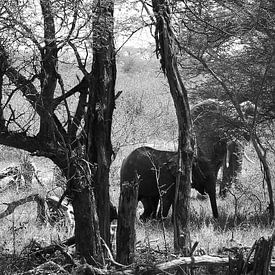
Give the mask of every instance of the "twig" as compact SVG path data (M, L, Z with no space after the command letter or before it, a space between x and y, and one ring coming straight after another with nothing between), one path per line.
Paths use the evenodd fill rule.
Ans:
M107 252L111 262L116 266L122 268L127 268L131 266L131 265L126 266L115 261L112 254L110 249L103 238L101 238L101 240Z

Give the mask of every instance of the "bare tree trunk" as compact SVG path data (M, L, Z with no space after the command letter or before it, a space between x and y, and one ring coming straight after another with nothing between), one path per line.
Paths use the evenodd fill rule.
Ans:
M87 161L79 159L71 167L70 171L69 190L75 217L75 235L76 249L80 256L85 258L88 263L97 266L99 262L100 264L104 264L104 260L101 243L100 236L98 219L96 211L96 207L95 198L93 192L93 188L91 187L92 175L95 171L91 171L90 165Z
M113 16L114 4L114 0L106 0L102 1L94 1L95 8L93 22L93 56L92 73L90 81L90 90L88 108L88 115L86 123L88 136L88 158L90 163L97 165L97 169L94 181L95 192L101 237L104 239L108 246L110 245L110 209L109 186L109 170L113 153L111 140L112 117L115 104L115 92L116 66L113 34L114 20Z
M121 189L119 201L118 221L117 234L117 260L119 263L127 265L132 263L134 261L136 240L136 233L135 226L136 214L138 191L138 180L132 182L123 182L121 185Z
M40 50L41 56L41 61L43 69L41 71L41 96L39 104L41 105L43 114L41 117L39 135L46 141L49 139L53 139L55 138L53 134L54 132L53 123L51 115L53 114L53 107L52 105L54 97L54 92L56 87L57 81L57 53L58 51L56 41L56 35L54 19L52 8L52 3L48 0L41 0L40 3L43 16L44 20L44 29L45 47Z
M171 29L170 25L169 4L164 0L152 0L153 8L156 18L156 35L157 53L160 55L162 68L168 79L171 94L174 101L178 121L179 133L179 145L178 149L179 153L178 162L178 171L174 209L174 247L176 251L181 251L184 255L188 255L190 246L190 233L189 229L190 219L190 199L191 183L192 163L193 151L191 143L191 121L190 110L187 95L187 91L182 82L177 66L177 61L175 48L176 46L174 35Z
M5 51L2 45L1 44L1 39L0 42L0 132L4 132L5 130L5 121L3 115L2 99L3 93L3 80L5 72L7 65L7 56L5 56Z
M257 154L263 169L264 178L266 182L269 196L269 219L270 225L274 220L274 204L273 193L272 184L271 175L268 163L267 162L266 156L266 152L263 152L263 149L257 137L253 136L251 138L252 142Z

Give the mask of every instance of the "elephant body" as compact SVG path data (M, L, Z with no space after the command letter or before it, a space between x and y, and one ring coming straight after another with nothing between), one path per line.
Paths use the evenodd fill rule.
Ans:
M167 217L170 208L174 201L177 170L177 152L166 151L162 151L147 147L141 147L134 150L122 163L120 174L120 182L131 181L135 180L137 173L139 182L138 197L138 201L141 201L144 207L144 211L141 217L142 221L151 217L153 218L162 216ZM215 181L213 170L207 161L204 158L194 159L192 177L193 187L202 194L208 193L209 195L212 208L213 216L217 218L218 214L217 206L216 202ZM161 206L157 216L157 211L159 200ZM160 199L160 194L162 194L161 201Z

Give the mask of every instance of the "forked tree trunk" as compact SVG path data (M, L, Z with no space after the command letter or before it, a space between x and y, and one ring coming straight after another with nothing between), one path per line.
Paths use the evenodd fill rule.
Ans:
M174 207L174 247L177 252L181 251L184 255L188 255L190 246L190 234L189 230L190 218L190 198L191 184L192 162L193 152L191 142L191 121L190 110L187 96L187 92L182 82L177 66L176 50L175 52L176 45L173 33L170 26L169 4L164 0L152 0L154 13L156 18L156 33L155 37L157 46L157 53L160 55L162 68L168 79L171 94L173 98L177 116L179 133L178 148L178 169Z
M93 59L91 79L89 79L90 90L88 108L88 116L86 122L86 129L88 141L87 148L89 162L97 166L96 173L94 180L95 194L99 219L101 237L104 239L108 246L110 245L110 209L109 186L109 170L113 153L111 140L112 117L115 104L115 92L116 66L114 42L113 32L114 24L113 12L114 8L114 0L97 1L93 3L94 7L93 28Z

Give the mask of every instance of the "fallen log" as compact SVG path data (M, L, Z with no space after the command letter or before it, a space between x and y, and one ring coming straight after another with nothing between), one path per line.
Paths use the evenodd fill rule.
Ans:
M191 265L195 266L210 265L215 266L215 265L219 266L224 265L228 265L229 261L229 257L224 257L205 255L200 256L186 257L181 257L177 259L171 260L171 261L158 264L155 266L157 269L165 271L166 270L172 269L179 266L184 265L186 266Z

